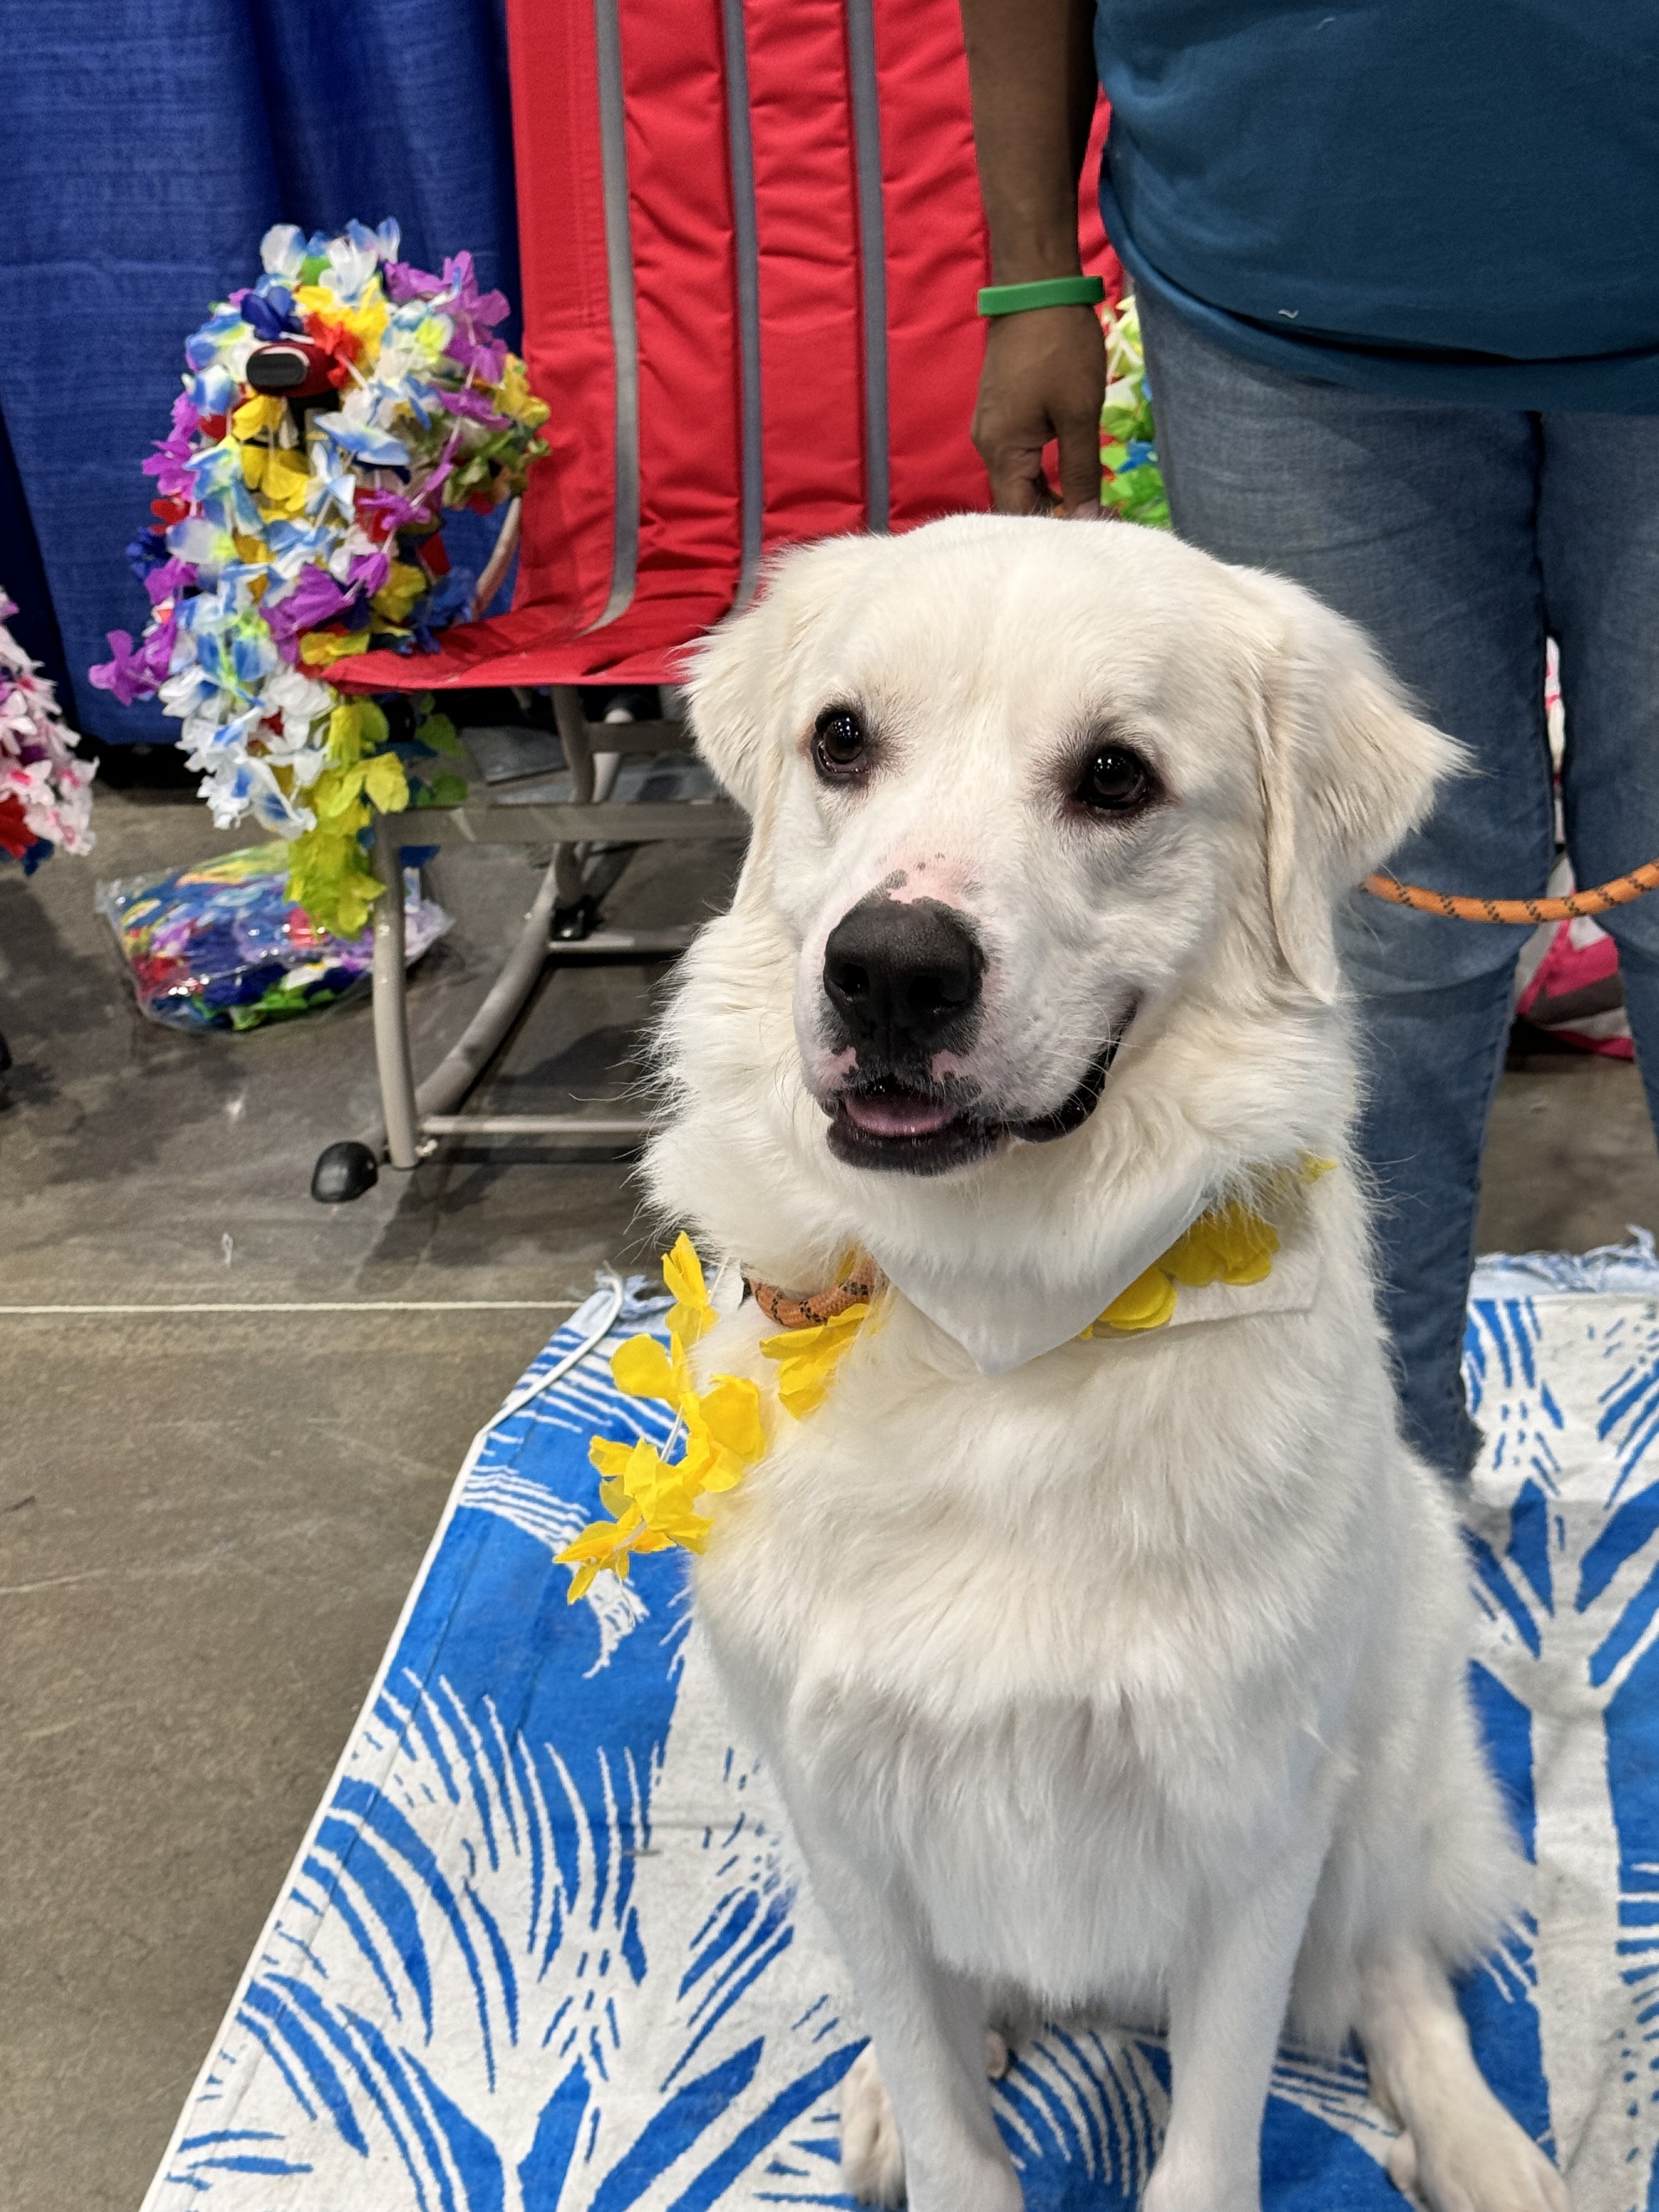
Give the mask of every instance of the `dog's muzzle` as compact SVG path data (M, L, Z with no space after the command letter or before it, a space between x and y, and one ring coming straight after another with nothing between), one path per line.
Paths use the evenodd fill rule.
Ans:
M1018 1121L988 1116L975 1085L933 1072L937 1054L965 1059L978 1036L985 958L970 920L936 900L900 902L878 893L860 901L832 930L825 945L822 988L836 1018L840 1048L852 1048L855 1062L835 1097L825 1101L830 1150L849 1164L922 1175L939 1174L983 1157L1012 1137L1028 1142L1051 1142L1083 1125L1098 1105L1108 1071L1133 1010L1120 1023L1070 1096L1047 1115Z

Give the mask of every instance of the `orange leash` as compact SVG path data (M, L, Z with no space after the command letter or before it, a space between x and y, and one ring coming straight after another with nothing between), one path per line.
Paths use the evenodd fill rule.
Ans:
M847 1280L814 1294L791 1294L779 1286L746 1277L746 1285L762 1310L779 1330L793 1331L823 1326L857 1304L869 1303L887 1280L880 1268L866 1255Z
M1599 885L1563 896L1529 899L1492 899L1452 895L1374 872L1361 887L1373 896L1419 911L1474 922L1534 925L1594 915L1632 902L1659 888L1659 860Z

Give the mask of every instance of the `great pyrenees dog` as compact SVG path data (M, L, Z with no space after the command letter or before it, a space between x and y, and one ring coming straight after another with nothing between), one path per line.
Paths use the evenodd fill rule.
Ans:
M1453 1506L1402 1441L1373 1297L1365 1199L1349 1152L1357 1073L1332 933L1335 906L1422 816L1456 749L1415 718L1360 632L1293 586L1131 527L977 516L799 551L700 649L690 695L699 745L754 826L734 903L692 946L664 1034L673 1105L647 1161L653 1196L714 1260L804 1304L869 1259L885 1280L816 1411L775 1416L764 1461L718 1501L695 1602L733 1709L768 1757L872 2036L843 2099L843 2176L859 2197L921 2212L1017 2212L1022 2191L990 2110L988 2029L1079 2014L1167 2027L1173 2091L1146 2212L1255 2212L1265 2100L1280 2033L1328 2050L1358 2034L1378 2101L1400 2124L1389 2170L1435 2212L1565 2212L1560 2179L1481 2079L1448 1977L1492 1945L1516 1899L1516 1860L1465 1689L1471 1610ZM1174 1316L1085 1331L1200 1217L1269 1223L1278 1248L1258 1280L1176 1283ZM697 1370L770 1380L768 1313L744 1297L696 1350Z

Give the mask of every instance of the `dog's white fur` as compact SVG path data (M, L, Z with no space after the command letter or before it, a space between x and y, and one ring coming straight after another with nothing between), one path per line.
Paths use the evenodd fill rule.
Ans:
M1391 2169L1439 2212L1563 2212L1559 2179L1480 2080L1446 1977L1492 1942L1512 1900L1513 1854L1464 1687L1468 1608L1455 1518L1437 1482L1403 1447L1373 1306L1364 1204L1346 1152L1355 1079L1332 941L1334 902L1419 818L1455 749L1414 719L1359 633L1293 587L1137 529L975 517L799 552L700 652L691 702L702 749L755 824L735 903L693 945L665 1033L675 1110L648 1159L653 1195L713 1255L799 1291L827 1284L849 1246L906 1255L1000 1287L1107 1264L1131 1225L1187 1184L1222 1196L1315 1154L1342 1164L1283 1210L1285 1255L1312 1247L1321 1285L1310 1307L1065 1346L992 1379L902 1297L890 1296L809 1419L777 1415L767 1458L718 1511L696 1600L731 1698L771 1760L873 2035L844 2108L844 2171L858 2192L928 2212L1015 2212L1021 2191L989 2112L982 2043L988 2020L1087 2012L1169 2024L1174 2092L1149 2212L1244 2212L1259 2203L1259 2132L1280 2025L1327 2046L1358 2030L1378 2094L1403 2125ZM1051 1111L1133 1009L1097 1111L1073 1134L929 1179L844 1165L827 1150L825 1111L847 1067L828 1024L820 975L827 933L880 885L964 911L986 947L984 1023L955 1072L1000 1119ZM1153 763L1166 796L1134 821L1082 818L1066 796L1103 730ZM824 786L810 758L815 716L853 702L879 733L877 767L857 791ZM751 1301L706 1341L702 1370L768 1376Z

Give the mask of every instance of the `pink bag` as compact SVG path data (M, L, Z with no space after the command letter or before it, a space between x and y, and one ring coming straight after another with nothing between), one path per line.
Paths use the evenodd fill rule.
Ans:
M1541 954L1519 992L1515 1010L1518 1018L1582 1050L1626 1060L1634 1059L1614 942L1593 919L1584 917L1544 926L1536 935L1543 941ZM1528 943L1519 973L1526 975L1534 944Z
M1583 917L1542 926L1526 941L1516 969L1515 1010L1516 1018L1577 1049L1628 1060L1634 1058L1614 941L1593 919ZM1558 848L1561 841L1559 780L1565 735L1557 647L1552 640L1547 647L1545 700L1551 747L1558 777ZM1551 875L1547 889L1552 896L1570 893L1576 886L1571 862L1562 854Z

